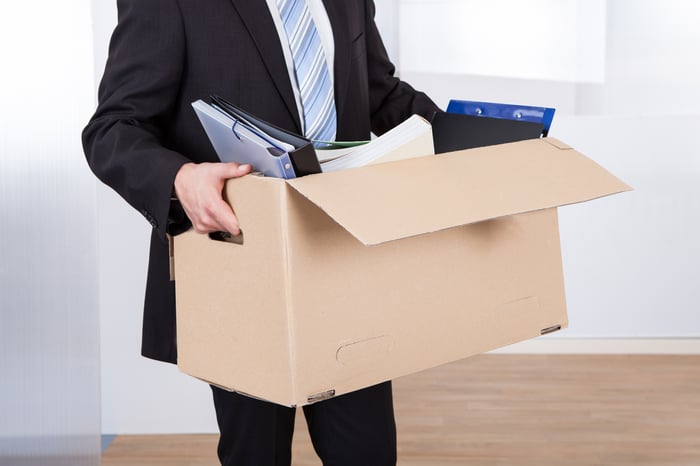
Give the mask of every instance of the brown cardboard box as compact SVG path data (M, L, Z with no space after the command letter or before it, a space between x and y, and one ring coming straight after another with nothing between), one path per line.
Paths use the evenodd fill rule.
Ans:
M249 176L228 182L225 192L233 204L243 230L243 245L217 241L189 231L174 240L180 370L219 386L289 406L302 405L534 337L567 326L567 322L556 207L631 189L607 171L561 142L548 138L401 161L287 180Z

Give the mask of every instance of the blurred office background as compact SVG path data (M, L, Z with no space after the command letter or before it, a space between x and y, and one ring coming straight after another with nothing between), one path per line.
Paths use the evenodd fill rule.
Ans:
M691 0L376 0L378 23L401 77L430 94L443 108L451 98L557 107L551 135L569 143L635 187L635 192L559 210L571 329L503 350L507 352L570 353L649 353L700 354L700 241L700 112L699 3ZM94 108L97 83L104 67L109 36L116 22L115 2L102 0L41 1L4 4L0 22L0 49L4 64L0 89L3 105L0 134L0 465L98 465L101 434L216 432L209 388L172 367L139 357L141 317L149 225L110 190L94 181L84 161L78 135Z

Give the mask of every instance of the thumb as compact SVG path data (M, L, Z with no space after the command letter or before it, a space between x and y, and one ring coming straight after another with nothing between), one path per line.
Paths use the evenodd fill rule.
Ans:
M251 172L253 167L249 164L242 164L238 166L237 171L237 175L235 176L242 176L247 174Z
M250 164L239 164L235 162L220 163L219 173L222 177L227 178L232 178L242 176L250 172L252 168Z

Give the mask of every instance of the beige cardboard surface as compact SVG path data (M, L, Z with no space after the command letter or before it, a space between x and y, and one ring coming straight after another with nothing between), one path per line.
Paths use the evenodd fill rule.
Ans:
M215 241L191 231L175 238L179 365L184 372L224 387L289 406L306 404L325 393L343 393L539 335L545 329L567 325L556 210L554 206L598 197L628 189L626 185L583 156L559 142L533 141L311 176L289 181L249 176L228 182L225 191L238 215L244 234L243 245Z
M512 214L575 203L627 190L630 188L591 160L571 149L561 149L544 139L539 139L457 152L304 177L288 181L289 185L311 200L365 244L375 244Z
M298 392L302 397L332 389L338 394L536 336L546 328L567 323L555 209L551 209L479 223L370 247L361 244L321 211L309 209L301 195L290 201L290 221L293 327L296 348Z
M253 394L263 393L265 397L289 399L292 388L288 327L286 319L287 279L284 233L282 226L282 195L286 187L275 180L249 176L229 185L228 194L237 200L236 212L243 227L244 245L239 245L210 240L208 236L191 232L175 237L176 263L178 355L178 364L181 370L216 384L227 385L234 379L237 390Z

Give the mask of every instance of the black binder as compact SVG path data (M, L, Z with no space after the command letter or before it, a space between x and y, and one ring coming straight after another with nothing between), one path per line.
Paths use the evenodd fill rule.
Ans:
M544 134L544 124L527 121L505 119L452 113L438 112L434 117L432 123L435 154L439 154L454 151L539 138Z

